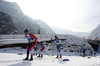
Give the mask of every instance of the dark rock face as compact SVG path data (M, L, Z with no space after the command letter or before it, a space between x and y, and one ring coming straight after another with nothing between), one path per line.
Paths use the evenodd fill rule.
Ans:
M43 34L55 34L55 33L47 24L46 27L47 28L43 28L41 27L44 23L45 25L45 23L41 21L39 22L42 22L41 26L37 23L37 20L35 20L24 14L20 8L17 3L13 2L11 2L0 0L0 12L7 14L9 16L11 16L7 18L8 17L6 17L8 20L12 20L8 22L7 20L6 24L9 24L10 23L12 25L8 25L11 27L7 28L6 26L6 29L16 30L14 31L20 34L22 34L24 29L28 29L31 33L33 33L37 34L39 31L40 29L40 33ZM15 32L8 31L8 33L4 32L6 33L2 32L2 30L0 30L0 34L8 34L12 33L12 34ZM0 23L0 25L2 26L6 25L5 24L1 24L1 20Z
M16 30L15 26L13 26L13 21L10 15L8 15L2 12L0 12L0 34L13 34L17 32L17 28Z

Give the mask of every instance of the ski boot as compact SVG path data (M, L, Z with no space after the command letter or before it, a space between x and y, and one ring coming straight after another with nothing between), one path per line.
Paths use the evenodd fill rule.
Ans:
M33 56L31 56L30 61L34 60L33 59Z
M37 56L37 53L36 54Z
M24 60L28 60L28 57L24 58L26 59L22 59Z
M56 58L60 57L58 56L58 54Z
M60 55L60 58L62 58L62 55Z
M43 54L41 54L41 57L43 57Z
M40 57L40 53L39 55L36 57Z

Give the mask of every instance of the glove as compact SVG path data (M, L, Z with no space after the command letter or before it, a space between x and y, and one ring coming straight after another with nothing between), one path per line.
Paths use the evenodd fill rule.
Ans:
M36 41L34 40L36 39L32 40L32 39L28 41L32 42Z
M60 43L57 43L58 46Z
M55 42L56 46L57 45L61 43Z
M28 41L32 42L34 41L30 40Z
M57 44L57 42L53 42L56 44Z

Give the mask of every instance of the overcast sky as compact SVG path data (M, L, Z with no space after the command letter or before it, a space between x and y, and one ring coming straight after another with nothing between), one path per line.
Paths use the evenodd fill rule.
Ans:
M95 28L100 22L100 0L13 0L11 1L16 1L19 5L23 12L28 15L34 19L39 19L43 21L49 25L50 26L57 27L61 29L67 29L77 32L88 32Z

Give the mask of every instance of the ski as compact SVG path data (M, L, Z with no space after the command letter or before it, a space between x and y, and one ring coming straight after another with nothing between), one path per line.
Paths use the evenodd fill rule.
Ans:
M34 61L29 59L28 60L23 59L23 60L28 61Z

